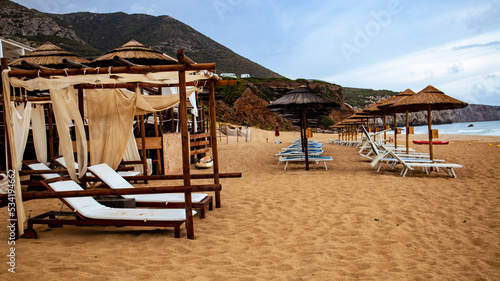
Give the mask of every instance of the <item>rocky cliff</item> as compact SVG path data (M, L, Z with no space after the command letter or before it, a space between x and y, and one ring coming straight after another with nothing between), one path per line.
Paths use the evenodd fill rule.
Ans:
M323 117L322 127L326 128L331 125L354 113L352 109L344 104L343 99L343 88L339 85L322 82L311 82L301 79L296 80L282 79L254 79L237 79L237 86L230 86L218 87L217 90L225 99L217 101L217 116L219 120L239 125L248 125L258 127L264 129L273 129L277 123L282 130L292 130L293 127L290 121L279 114L272 112L266 107L272 100L276 100L294 89L307 84L311 88L334 100L343 105L341 108L333 109L328 115Z

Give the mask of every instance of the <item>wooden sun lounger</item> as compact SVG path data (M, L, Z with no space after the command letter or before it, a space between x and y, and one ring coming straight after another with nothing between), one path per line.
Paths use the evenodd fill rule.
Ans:
M289 163L290 162L305 162L305 156L281 156L279 162L280 163L286 163L284 169L285 170L286 170ZM332 157L316 156L310 155L312 156L308 156L309 163L310 162L314 162L317 164L321 162L324 164L325 170L329 170L328 169L326 165L326 161L332 161L333 159Z
M170 208L185 208L185 199L183 193L155 193L157 194L122 195L123 198L135 198L136 206L141 207ZM113 189L129 188L133 188L135 187L131 184L118 173L106 164L99 164L97 165L89 166L88 170L98 178L103 181L104 184ZM209 210L213 210L213 197L205 193L191 193L192 203L192 207L199 210L200 214L200 218L205 218L205 211L208 205Z
M180 238L180 229L182 225L186 220L186 213L185 209L145 209L123 208L112 208L104 206L91 197L87 196L83 197L62 198L63 203L67 205L73 212L48 212L33 218L28 219L28 227L23 234L22 238L37 238L37 234L33 227L34 224L46 224L50 227L61 227L64 225L89 226L133 226L174 227L174 237ZM67 191L79 191L83 190L76 182L69 180L67 181L60 181L47 184L48 189L56 192ZM68 218L69 214L76 218ZM193 210L193 215L197 213Z

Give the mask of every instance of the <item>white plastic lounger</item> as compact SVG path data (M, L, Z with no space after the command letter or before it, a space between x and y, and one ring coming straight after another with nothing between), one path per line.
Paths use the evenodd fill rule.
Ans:
M423 168L427 175L428 173L429 175L429 168L435 168L437 169L441 168L450 176L454 178L457 178L454 168L462 168L463 166L458 164L446 163L439 163L431 162L433 163L415 162L406 162L405 158L400 158L397 154L390 152L391 156L397 158L404 167L401 173L401 174L404 178L409 170L415 170L412 168L417 167Z
M154 194L122 195L122 197L135 199L136 205L139 207L152 207L175 208L184 208L185 202L184 193L158 193ZM93 174L104 182L108 186L113 189L129 188L133 188L135 187L126 180L108 165L106 163L90 166L87 168ZM205 209L207 205L211 211L212 209L212 197L205 193L192 193L191 195L193 208L199 209L201 218L205 218Z
M305 156L281 156L279 161L281 162L279 163L286 163L284 169L285 170L286 170L289 162L305 162ZM326 171L328 169L326 165L326 161L332 161L333 159L332 157L316 156L309 156L308 158L309 162L314 162L317 164L321 162L323 162Z
M174 227L175 237L180 238L180 227L186 220L186 213L185 209L146 209L124 208L113 208L105 206L96 201L93 197L88 196L84 197L68 197L60 199L75 213L48 212L28 220L28 227L25 231L24 238L37 238L37 235L33 228L33 224L47 224L51 227L57 226L68 225L93 226L93 225L110 226L147 226ZM70 191L79 191L83 190L76 182L69 180L50 183L47 186L55 192ZM64 215L74 214L79 218L75 219L56 219L56 216ZM197 213L193 211L193 215Z
M285 150L287 151L282 151L279 153L274 155L277 156L302 156L306 153L300 150ZM310 155L317 156L322 154L323 152L323 150L308 150L308 155Z

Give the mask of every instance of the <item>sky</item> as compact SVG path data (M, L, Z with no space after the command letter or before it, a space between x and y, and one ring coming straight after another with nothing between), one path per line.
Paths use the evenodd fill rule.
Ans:
M360 0L356 1L340 0L274 0L119 0L85 0L14 0L19 4L44 12L60 14L85 11L100 13L124 12L129 13L143 13L157 16L168 15L186 24L237 53L271 70L291 79L303 78L323 80L346 87L385 89L401 92L408 88L417 92L430 85L457 99L474 104L500 105L500 0Z

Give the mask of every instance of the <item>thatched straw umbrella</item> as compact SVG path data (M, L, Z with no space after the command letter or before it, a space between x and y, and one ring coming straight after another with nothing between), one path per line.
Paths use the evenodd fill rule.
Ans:
M295 89L289 92L285 95L267 105L268 108L281 109L286 112L294 114L300 114L301 139L302 143L302 147L305 154L306 170L309 170L308 155L308 145L306 133L307 123L307 113L319 114L321 112L327 110L331 110L331 108L341 106L337 102L325 97L318 92L308 87L303 86Z
M72 68L79 68L84 67L91 62L90 61L75 54L67 51L49 42L46 42L29 54L24 55L10 63L9 66L22 69L45 68L53 68L57 69Z
M394 104L409 96L411 96L415 94L411 89L406 89L406 90L402 92L397 95L393 96L387 100L387 102L383 105L381 107L382 110L386 110L387 113L393 113L394 115L394 144L397 149L397 113L400 112L390 106ZM409 114L408 110L404 110L406 113L406 145L407 153L409 153Z
M95 59L91 62L91 66L98 67L118 66L145 65L164 65L177 64L176 60L160 51L155 50L133 39L121 46L108 52L104 55Z
M406 110L413 112L427 110L428 114L428 127L429 149L430 159L433 160L432 130L431 113L432 110L439 110L463 108L468 106L468 104L447 95L430 85L416 94L409 96L390 106L393 110Z
M368 117L373 117L373 130L375 133L376 129L376 120L377 116L384 116L384 127L385 129L386 121L386 117L384 111L383 111L378 107L383 105L387 102L386 101L385 99L381 99L381 100L377 102L370 105L361 111L357 112L358 115L362 115Z

